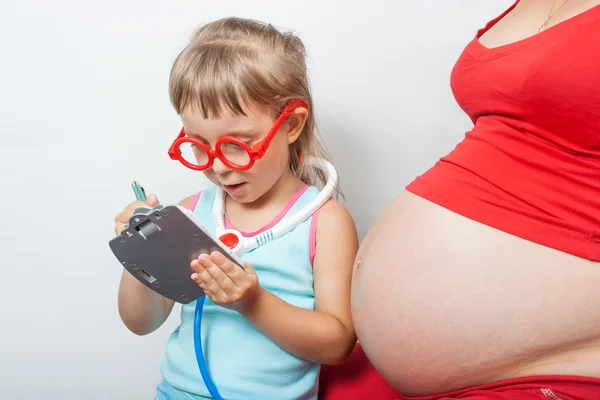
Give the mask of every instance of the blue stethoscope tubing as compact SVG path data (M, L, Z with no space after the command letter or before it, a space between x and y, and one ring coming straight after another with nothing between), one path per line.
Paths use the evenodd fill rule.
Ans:
M194 343L196 359L200 370L201 375L208 390L211 396L215 400L223 400L218 391L208 371L203 353L201 339L201 328L202 312L205 301L206 295L203 295L197 299L194 318Z

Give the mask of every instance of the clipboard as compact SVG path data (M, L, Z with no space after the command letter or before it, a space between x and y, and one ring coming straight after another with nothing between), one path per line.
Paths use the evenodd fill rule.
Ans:
M243 262L227 247L205 229L193 212L179 205L164 206L159 204L151 209L142 207L135 210L127 225L120 234L108 242L114 255L129 272L144 285L165 297L182 304L187 304L201 297L205 292L189 277L194 272L189 263L203 253L209 254L214 251L218 251L233 262L243 268Z

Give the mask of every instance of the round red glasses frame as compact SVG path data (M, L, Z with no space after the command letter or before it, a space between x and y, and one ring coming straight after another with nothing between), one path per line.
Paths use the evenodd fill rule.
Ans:
M225 136L221 138L216 142L214 151L207 144L197 139L187 136L183 127L178 136L169 148L168 153L171 159L181 162L185 166L193 170L202 171L211 167L216 156L228 167L237 170L248 170L253 166L255 161L263 157L267 150L271 141L285 120L298 108L308 108L307 103L302 100L297 99L289 101L263 140L251 146L240 139L232 136ZM184 158L181 150L181 146L187 143L197 147L205 152L207 157L207 161L200 165L192 163ZM241 151L246 151L248 160L246 164L237 164L228 159L223 152L223 145L236 146Z

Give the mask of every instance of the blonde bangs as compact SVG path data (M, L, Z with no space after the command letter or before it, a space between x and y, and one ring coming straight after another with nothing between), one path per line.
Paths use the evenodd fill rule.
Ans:
M170 78L170 100L179 115L190 106L199 112L203 118L219 118L226 112L235 115L245 114L243 110L243 105L247 108L272 105L273 94L277 93L277 89L263 72L269 70L265 64L266 60L258 54L257 50L246 46L240 46L228 41L218 41L210 43L204 43L200 46L192 44L182 52L173 65Z

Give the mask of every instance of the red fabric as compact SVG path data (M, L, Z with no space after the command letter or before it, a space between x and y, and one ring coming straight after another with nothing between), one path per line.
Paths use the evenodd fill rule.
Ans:
M475 124L451 153L441 159L428 171L406 187L409 191L474 220L537 243L595 261L600 262L600 87L597 83L600 72L600 6L596 6L568 20L530 37L511 44L489 49L477 39L499 20L501 16L487 24L466 47L456 63L451 76L451 86L457 102Z
M357 344L353 352L347 361L341 365L337 366L322 365L319 384L319 400L390 400L399 396L399 393L394 390L379 374L368 360L360 344Z
M557 376L542 376L540 377L533 377L514 379L462 390L447 394L415 398L405 397L399 397L398 400L447 400L452 399L475 400L590 400L600 400L600 379L583 377Z
M564 376L547 376L522 378L509 380L456 391L450 393L423 397L404 397L387 384L367 359L360 345L358 344L347 362L339 366L322 366L320 382L319 400L447 400L452 399L475 400L600 400L600 379L595 378Z

